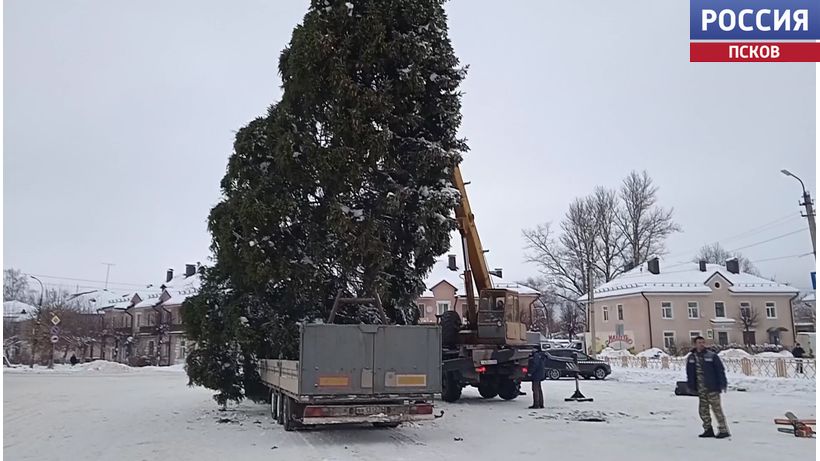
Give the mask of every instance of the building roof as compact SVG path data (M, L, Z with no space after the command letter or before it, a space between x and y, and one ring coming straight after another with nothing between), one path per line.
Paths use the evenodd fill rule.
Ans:
M466 296L466 290L463 278L463 272L457 271L451 271L447 266L447 259L446 258L437 260L425 282L425 287L428 289L420 296L424 298L430 298L434 297L431 290L440 283L446 282L456 288L456 294L462 296ZM501 278L491 275L493 281L493 285L498 288L505 288L517 291L520 294L539 294L538 291L515 282L504 282Z
M95 310L109 308L124 308L129 305L133 293L127 293L111 291L106 289L97 289L72 295L69 299L77 303L79 307Z
M3 302L4 312L4 318L11 320L21 319L26 315L35 313L36 307L26 303L15 300L12 300Z
M814 291L810 291L802 300L802 301L807 302L815 302L816 298L815 292Z
M180 305L188 298L198 293L202 282L200 274L196 273L188 278L183 275L174 277L171 281L164 284L165 288L163 292L163 298L167 298L161 304L165 306Z
M707 284L715 275L719 275L729 283L728 290L735 293L760 294L798 294L796 288L747 273L732 274L723 266L715 264L707 264L705 272L699 271L699 263L691 263L671 265L669 270L665 271L663 262L660 261L660 274L653 274L647 270L646 265L642 265L627 272L613 280L598 287L594 291L596 299L603 299L642 293L709 293L713 290ZM587 300L587 295L579 297L579 301L583 302Z

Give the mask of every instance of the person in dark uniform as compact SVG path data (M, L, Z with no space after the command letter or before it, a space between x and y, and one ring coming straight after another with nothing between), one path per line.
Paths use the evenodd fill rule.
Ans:
M531 380L533 396L533 405L527 408L534 409L544 409L544 404L543 393L541 385L546 376L546 358L539 345L537 345L534 350L529 359L528 366L528 370L531 376Z
M691 351L687 360L687 384L690 389L697 392L699 399L699 414L702 420L704 431L699 437L704 438L708 437L725 438L730 436L721 404L720 393L727 389L727 380L724 367L717 353L705 348L705 340L701 335L695 338L695 348ZM713 432L710 410L714 413L718 423L718 435Z
M796 343L792 351L792 354L796 360L797 373L803 373L803 367L802 358L804 357L805 353L804 349L801 347L800 343Z

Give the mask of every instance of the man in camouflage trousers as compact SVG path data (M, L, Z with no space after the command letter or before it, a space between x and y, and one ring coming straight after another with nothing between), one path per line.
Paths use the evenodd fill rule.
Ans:
M695 347L689 355L687 362L687 380L690 390L697 391L699 398L699 414L703 422L704 432L698 437L705 438L710 437L725 438L730 436L721 404L720 393L727 389L727 381L724 367L718 355L713 351L705 349L705 339L699 335L695 340ZM710 410L714 413L718 426L718 434L715 435L712 425Z

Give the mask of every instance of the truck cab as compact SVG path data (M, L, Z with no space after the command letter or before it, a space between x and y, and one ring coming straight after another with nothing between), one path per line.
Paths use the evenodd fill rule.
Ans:
M522 315L518 293L511 289L498 289L486 289L481 292L479 298L477 326L479 341L483 343L514 345L527 345L527 326L521 321Z

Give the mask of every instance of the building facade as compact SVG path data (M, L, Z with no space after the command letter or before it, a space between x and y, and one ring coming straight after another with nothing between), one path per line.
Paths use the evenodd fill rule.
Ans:
M103 359L134 365L157 365L162 366L184 363L191 346L185 337L182 315L182 304L188 298L198 293L202 281L195 265L188 264L183 274L174 276L173 270L169 270L164 283L156 290L149 289L137 292L127 298L116 298L109 301L107 306L100 309L104 314L104 322Z
M427 279L425 292L416 301L420 314L419 324L435 324L438 316L449 310L456 310L464 321L466 321L467 300L465 287L462 273L449 270L445 261L437 261ZM492 275L495 288L507 288L519 292L519 306L527 307L522 311L532 319L531 309L533 305L540 295L537 290L515 283L505 283L499 278Z
M666 272L658 259L653 258L647 263L631 270L611 281L596 288L594 292L594 302L588 312L595 324L595 341L598 351L605 347L638 351L656 347L671 353L690 349L694 337L702 336L710 343L721 345L737 344L746 345L772 344L792 346L796 337L792 304L799 292L795 288L752 275L740 272L736 260L727 261L727 266L702 263L676 264ZM587 334L587 345L591 348L591 336ZM588 298L584 295L579 301L586 304Z

